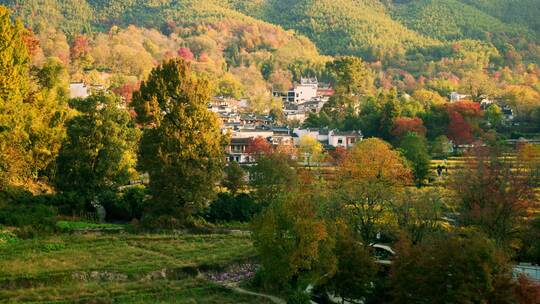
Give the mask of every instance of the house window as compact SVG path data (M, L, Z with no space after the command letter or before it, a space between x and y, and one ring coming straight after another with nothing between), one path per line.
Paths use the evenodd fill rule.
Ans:
M351 138L350 141L350 143L355 143L356 141L356 139L355 138Z
M343 144L343 140L342 139L338 139L338 144Z

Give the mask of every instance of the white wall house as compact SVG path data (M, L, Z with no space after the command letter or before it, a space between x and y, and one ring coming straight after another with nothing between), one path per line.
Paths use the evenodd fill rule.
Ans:
M469 98L471 97L468 95L461 94L457 92L452 92L450 95L450 101L453 102L458 102L464 99Z
M330 130L328 137L328 145L335 147L351 148L358 142L363 140L363 134L359 131L355 131L343 132L335 130Z
M297 103L301 103L309 101L312 99L317 97L318 87L318 82L316 78L310 79L312 78L302 78L300 83L294 89L294 97L295 97L294 101Z
M70 98L86 98L90 95L89 92L89 88L83 83L70 83L69 88Z

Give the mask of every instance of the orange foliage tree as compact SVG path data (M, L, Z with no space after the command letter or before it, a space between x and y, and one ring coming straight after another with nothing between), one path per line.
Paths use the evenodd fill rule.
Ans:
M396 137L401 137L409 132L413 132L419 135L426 136L427 130L423 123L422 119L417 117L413 118L405 117L399 117L394 120L392 129L390 133Z
M386 214L396 194L402 191L403 187L411 182L412 178L411 170L407 167L406 162L399 152L392 149L389 144L379 139L372 138L362 141L353 148L340 166L338 176L336 180L336 194L338 199L346 212L354 231L359 231L365 245L374 240L383 218Z

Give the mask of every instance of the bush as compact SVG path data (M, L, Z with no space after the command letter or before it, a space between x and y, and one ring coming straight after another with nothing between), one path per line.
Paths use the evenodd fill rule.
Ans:
M206 213L206 219L211 222L215 223L220 222L229 222L233 221L242 222L248 222L256 214L260 212L261 208L249 195L243 193L235 196L228 193L220 193L217 199L210 206Z
M2 225L15 227L19 228L15 232L19 237L26 238L30 238L41 234L55 232L55 216L57 215L56 210L52 207L41 204L9 204L7 207L0 209L0 222Z
M2 231L0 226L0 247L6 245L13 244L19 241L19 240L15 234L9 231Z

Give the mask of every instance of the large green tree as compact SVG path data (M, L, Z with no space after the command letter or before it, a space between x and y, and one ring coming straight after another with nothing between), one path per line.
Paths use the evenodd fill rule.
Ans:
M408 132L400 142L399 147L403 154L409 161L414 175L415 181L417 185L422 185L425 181L429 174L430 170L430 156L428 152L428 148L426 139L416 133Z
M141 132L134 127L128 112L120 107L120 100L114 95L97 95L82 99L75 99L71 104L80 114L67 121L67 136L63 144L57 159L57 170L55 183L59 191L77 194L80 199L81 205L74 208L83 208L83 203L99 198L101 194L115 190L119 186L125 184L129 181L129 170L135 166L135 149Z
M139 91L134 94L133 105L137 114L137 121L145 129L139 149L139 164L142 171L148 173L150 177L149 190L152 197L152 213L156 216L167 216L175 224L185 225L192 214L209 203L215 194L216 183L221 179L224 162L224 146L228 139L221 134L218 118L206 108L211 96L212 89L207 79L196 77L191 71L189 64L180 59L174 59L164 63L152 71L147 81L143 82Z

